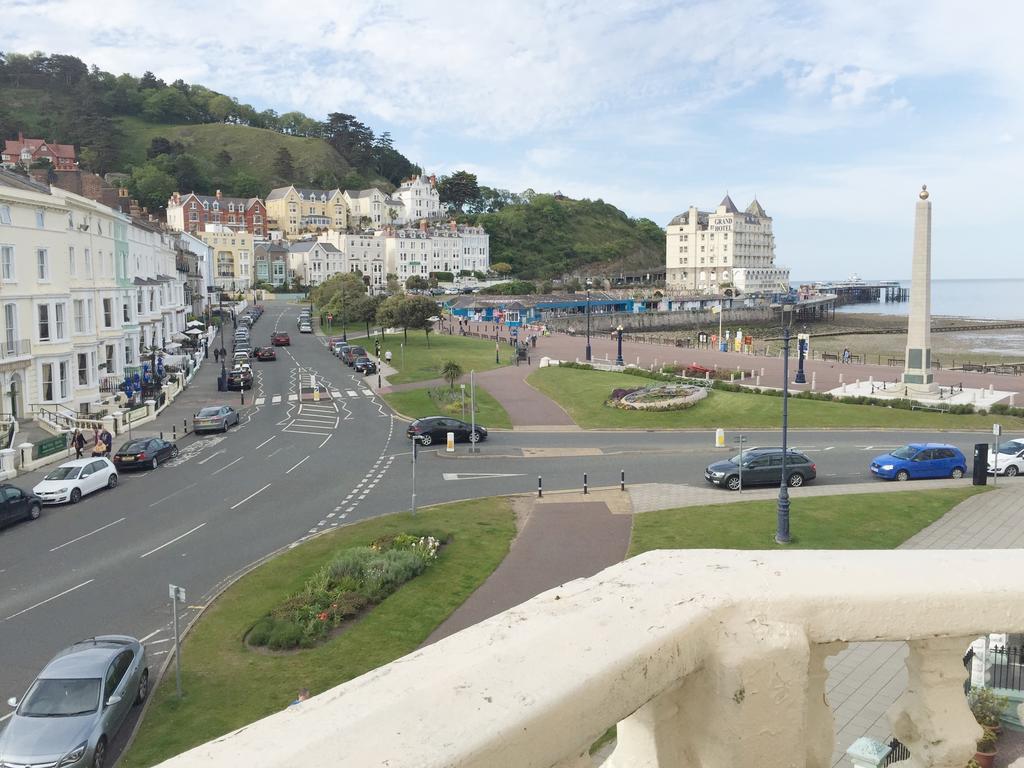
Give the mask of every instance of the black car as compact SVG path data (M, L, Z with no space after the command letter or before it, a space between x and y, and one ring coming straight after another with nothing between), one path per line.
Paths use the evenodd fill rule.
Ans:
M363 356L356 359L353 365L355 371L367 375L372 374L377 372L377 366L375 362L368 357Z
M112 458L115 465L118 469L123 469L140 467L156 469L159 463L178 455L177 445L159 438L147 438L131 440L122 445Z
M40 516L42 503L39 497L32 493L8 484L0 484L0 527L25 519L36 519Z
M707 482L733 490L738 490L742 487L757 485L781 485L783 454L781 448L752 448L742 453L742 472L740 465L740 455L710 464L706 469L704 475ZM791 449L787 451L786 464L787 484L791 487L798 487L816 478L816 466L806 455Z
M420 444L426 446L436 442L446 442L448 432L453 432L457 442L467 441L475 443L486 439L488 434L487 429L479 424L475 425L475 432L471 425L458 419L447 417L429 417L413 421L407 429L407 436L411 439L418 439Z

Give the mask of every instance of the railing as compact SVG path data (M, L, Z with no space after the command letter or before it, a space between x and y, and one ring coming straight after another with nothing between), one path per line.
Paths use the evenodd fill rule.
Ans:
M572 581L388 665L163 763L166 768L230 765L282 768L299 765L460 767L535 766L578 768L591 765L588 749L610 726L617 725L616 746L606 765L610 768L683 766L707 768L821 766L830 764L835 728L826 696L826 659L854 641L907 641L908 684L890 713L894 734L913 756L915 768L947 768L966 765L982 732L967 706L962 685L964 651L976 637L991 631L1020 632L1024 627L1024 585L1013 579L992 579L991 574L1018 571L1020 550L782 551L689 550L648 552L588 578Z
M6 359L11 358L31 356L31 341L27 339L7 340L5 339L0 342L0 358Z
M997 646L989 649L987 653L991 666L989 670L989 684L994 688L999 688L1024 691L1024 648L1014 647Z

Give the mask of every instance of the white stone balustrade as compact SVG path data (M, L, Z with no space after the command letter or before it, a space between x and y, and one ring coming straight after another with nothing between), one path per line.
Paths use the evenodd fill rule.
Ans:
M345 767L578 768L591 765L587 748L611 726L618 723L618 742L608 764L614 768L827 768L833 745L832 715L825 697L825 659L853 641L908 640L908 688L890 712L895 733L911 751L910 768L963 768L974 752L974 741L981 733L964 700L962 656L973 638L991 631L1024 632L1024 584L1012 575L1020 572L1020 550L782 551L654 551L549 591L513 609L311 699L163 763L168 768L245 765L249 768Z

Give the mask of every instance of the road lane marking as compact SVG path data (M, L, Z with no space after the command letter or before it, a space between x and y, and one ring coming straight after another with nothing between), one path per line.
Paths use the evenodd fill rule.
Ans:
M143 643L147 641L151 638L163 632L167 628L161 628L156 630L149 634L139 640L140 643Z
M350 390L346 390L346 395L350 397L356 397L358 393L356 391Z
M159 546L140 556L140 559L145 558L154 553L174 543L196 531L206 525L205 521L181 535Z
M318 449L321 448L331 439L332 435L329 434L324 440L318 447Z
M268 443L274 439L275 439L276 435L270 437L266 440L256 446L254 450L257 450Z
M226 453L226 450L221 450L216 452L210 456L202 460L197 462L198 465L202 465L214 458L218 455Z
M157 501L149 505L150 508L154 507L180 493L191 488L196 486L196 483L192 483L177 490Z
M229 508L232 510L250 500L263 491L270 487L271 483L268 483L260 489L243 499L234 505Z
M43 605L59 598L83 587L95 581L95 579L90 579L74 587L68 589L58 594L37 603L5 618L4 621L8 621Z
M263 397L257 397L254 401L254 405L259 406L264 404L265 402L265 398Z
M444 480L449 481L482 479L514 477L526 476L521 474L480 473L443 473L442 476Z
M302 459L288 470L287 469L286 474L290 473L297 468L303 463L311 457L308 455Z
M164 643L171 642L172 638L162 638L164 639L154 640L150 642L150 645L160 644Z
M243 460L244 457L238 457L233 461L221 468L211 473L211 477L227 469L233 465Z
M365 390L360 390L363 395L369 397L373 397L374 393L372 391L368 389L363 389Z
M54 552L64 547L77 542L85 538L112 526L124 521L127 518L123 517L119 519L107 524L87 533L53 548L48 551Z
M290 434L301 434L317 436L322 436L325 434L322 431L318 432L309 431L298 429L294 429L287 427L283 430Z
M272 404L277 404L281 403L282 399L282 395L273 395L271 400Z
M341 391L335 390L331 390L331 394L332 398L340 398L342 395Z

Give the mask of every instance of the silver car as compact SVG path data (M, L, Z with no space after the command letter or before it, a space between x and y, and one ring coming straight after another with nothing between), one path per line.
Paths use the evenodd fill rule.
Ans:
M107 748L120 729L133 705L142 702L148 693L149 679L144 646L136 639L128 636L110 635L83 640L58 653L44 668L21 700L10 698L7 703L16 709L0 738L0 765L104 768L106 764Z
M193 426L194 432L216 431L227 432L229 426L239 424L239 413L230 406L225 405L203 407L194 417Z

